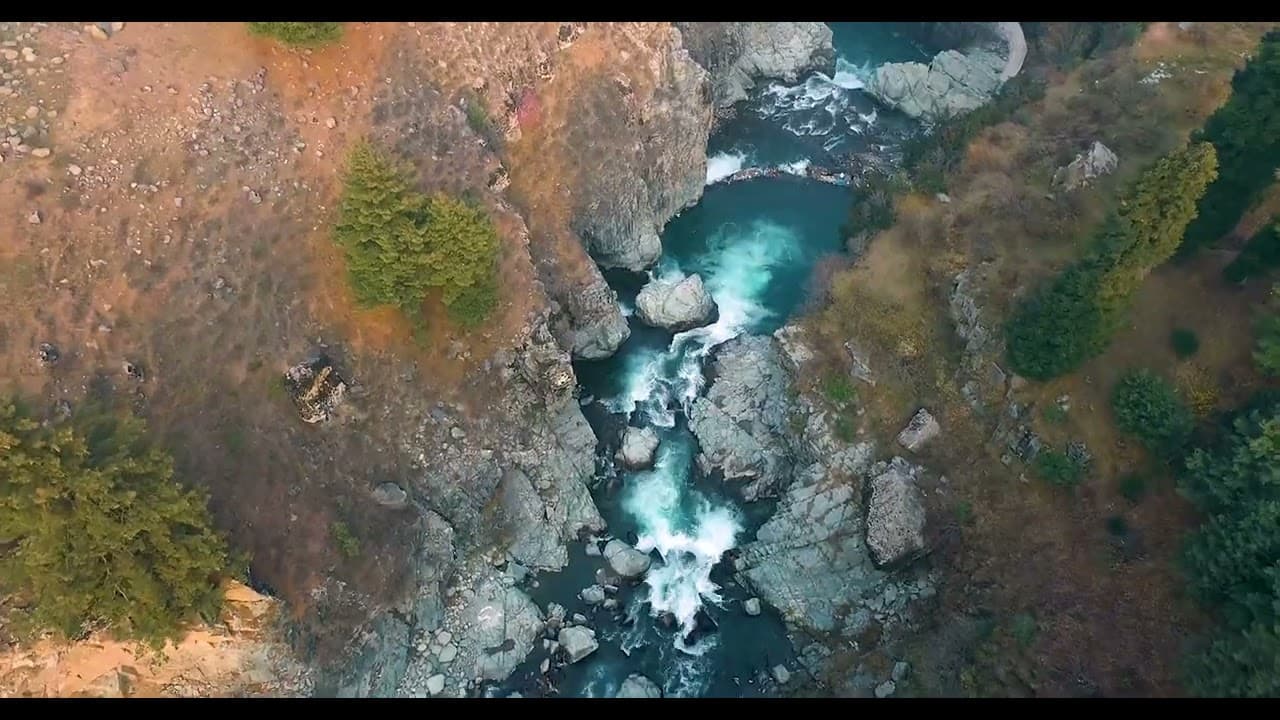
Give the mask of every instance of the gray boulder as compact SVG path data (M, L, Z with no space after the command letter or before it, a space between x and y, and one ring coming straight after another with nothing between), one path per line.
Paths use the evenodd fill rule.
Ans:
M896 457L873 475L871 499L867 515L867 542L877 566L891 565L917 557L925 548L925 511L915 479L918 469L900 457Z
M373 489L372 494L374 501L381 505L394 509L402 509L408 506L408 493L395 483L386 482L380 484Z
M519 470L513 469L504 473L496 498L498 502L497 524L510 539L507 552L521 564L531 568L557 570L567 564L568 558L567 548L560 536L558 530L547 522L545 505L526 474Z
M638 578L648 571L651 561L648 554L638 551L622 540L614 539L606 544L603 554L611 569L619 575L628 578Z
M927 443L938 436L941 432L940 426L934 417L925 409L921 408L911 419L897 437L897 442L905 448L913 452L917 452Z
M591 266L588 271L592 283L587 288L568 294L566 308L572 330L568 342L574 356L586 359L602 359L613 355L630 334L630 329L619 305L616 293L608 286L597 268Z
M659 439L656 432L651 428L627 427L623 434L621 446L614 457L626 468L633 470L648 468L653 465L655 453L659 443Z
M641 321L648 325L678 332L706 325L715 321L718 312L716 304L705 288L699 275L693 274L677 281L656 279L652 280L642 288L636 299L637 315Z
M604 589L599 585L592 585L582 590L579 594L580 598L589 605L595 605L603 603L606 598Z
M761 602L759 598L749 598L743 602L743 608L746 614L750 616L757 616L761 614Z
M780 664L773 667L771 672L774 679L780 684L786 684L790 679L791 673L784 665Z
M722 470L725 480L741 482L741 492L748 501L775 494L790 478L792 464L788 438L790 431L789 418L792 407L789 391L790 379L783 367L778 342L769 336L739 336L716 349L709 376L714 378L706 394L693 403L690 415L690 428L697 438L701 449L697 459L702 471Z
M599 646L593 629L582 626L573 626L562 629L558 635L558 640L565 653L569 663L575 663L596 651Z
M1070 191L1089 186L1095 179L1114 172L1118 164L1118 156L1099 141L1094 141L1089 150L1079 154L1071 163L1058 169L1053 176L1052 183L1054 187L1058 187Z
M895 681L889 680L877 686L874 691L875 697L881 699L889 697L893 695L896 689Z
M615 698L638 698L642 699L662 697L661 689L652 681L643 675L631 674L624 680L616 694Z

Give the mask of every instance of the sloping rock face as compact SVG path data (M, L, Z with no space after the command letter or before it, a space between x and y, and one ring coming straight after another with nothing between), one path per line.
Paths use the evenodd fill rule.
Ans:
M642 321L651 326L678 332L713 323L718 312L715 302L705 288L699 275L693 274L679 280L652 280L642 288L636 299L637 314Z
M690 414L690 427L702 448L696 460L705 473L719 469L727 480L739 485L744 498L751 500L775 494L790 479L791 453L786 440L790 410L788 392L790 380L782 365L782 359L776 339L768 336L739 336L716 349L710 372L712 379L707 394L693 402Z
M713 103L717 109L727 108L746 98L757 78L767 77L793 82L804 72L810 70L831 70L835 60L831 29L826 23L812 22L691 22L677 24L693 59L710 73L713 90Z
M238 582L230 582L225 589L226 601L219 626L194 628L176 642L169 644L163 657L131 644L96 636L85 642L61 643L46 640L26 648L11 648L0 654L0 697L182 697L309 696L313 681L310 673L271 632L281 610L279 601L260 594Z
M867 515L867 543L877 564L881 566L897 564L915 558L924 550L925 511L915 480L918 469L898 456L883 467L878 467L872 480L872 493Z

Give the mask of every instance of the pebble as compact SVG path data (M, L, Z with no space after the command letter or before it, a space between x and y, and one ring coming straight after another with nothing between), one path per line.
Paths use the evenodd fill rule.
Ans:
M92 37L99 40L107 40L109 36L106 31L96 24L90 24L85 27L86 32Z
M70 175L75 176L79 176L83 172L81 167L75 164L70 164L68 167L68 171Z
M31 119L35 119L39 114L39 108L33 105L28 107L25 112L26 118Z
M773 667L771 672L776 681L781 684L785 684L789 681L791 674L784 665L779 664Z
M452 634L446 630L442 629L435 634L435 642L441 645L446 645L450 643L452 639Z
M439 654L438 659L440 663L445 664L451 663L457 655L458 651L457 646L451 643L442 648Z
M36 148L31 151L32 156L39 158L43 158L47 157L51 154L51 150L48 148Z
M330 116L325 122L327 128L331 129L335 128L337 123L336 118Z
M42 219L39 210L34 210L28 215L27 219L30 224L36 225L40 224Z
M445 683L445 676L442 674L436 674L427 679L426 684L426 688L429 694L434 695L438 694L443 691Z

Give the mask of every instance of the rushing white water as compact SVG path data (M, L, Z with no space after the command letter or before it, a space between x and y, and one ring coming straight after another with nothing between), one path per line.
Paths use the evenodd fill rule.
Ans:
M841 58L837 60L835 74L829 76L821 72L811 74L801 83L794 85L771 83L764 90L755 111L761 118L773 118L787 131L797 136L828 137L823 147L830 150L840 143L845 134L862 134L877 120L874 111L867 113L857 112L857 103L869 104L870 100L860 93L872 71L870 66L857 66Z
M623 392L608 405L646 423L669 429L676 425L676 413L687 410L704 387L704 363L711 350L772 316L764 297L776 267L795 261L800 242L795 230L771 221L758 220L743 224L726 223L708 239L706 252L689 263L689 272L698 272L719 307L719 318L714 324L676 334L667 350L636 351L626 362ZM731 507L716 507L696 494L689 480L694 442L687 429L664 434L653 469L631 474L622 506L640 527L638 549L645 552L657 550L662 559L646 575L651 613L670 612L680 624L683 637L695 629L697 613L705 602L720 603L719 587L710 579L711 571L726 551L735 546L742 522ZM714 643L713 639L687 646L680 642L676 646L688 654L700 654ZM683 270L670 263L658 271L662 277L683 276Z
M707 159L706 185L711 185L724 179L743 169L748 157L743 153L719 153Z

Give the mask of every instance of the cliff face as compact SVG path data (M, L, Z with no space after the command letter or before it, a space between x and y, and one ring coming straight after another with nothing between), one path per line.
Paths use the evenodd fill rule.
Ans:
M69 174L23 158L0 165L0 188L51 187L79 204L0 191L0 215L41 217L21 238L0 239L5 266L35 268L16 295L0 282L0 298L18 311L0 318L0 376L35 394L74 401L100 367L119 367L120 356L145 359L148 384L134 396L178 449L180 475L206 482L217 522L253 559L253 575L289 606L300 655L318 679L278 657L284 650L265 620L253 638L199 627L179 644L180 652L154 668L110 643L13 652L0 686L16 693L183 693L465 694L475 677L500 679L528 652L540 614L521 589L527 571L563 567L567 541L603 525L586 486L595 470L596 439L576 403L571 356L605 358L628 337L625 320L597 265L642 269L658 258L661 226L702 194L707 140L718 90L757 71L792 77L815 53L807 44L783 43L752 23L691 28L700 43L733 46L733 59L708 73L685 49L681 33L669 23L515 23L347 24L339 45L300 54L251 37L238 25L131 24L105 41L92 40L73 24L18 28L61 79L58 96L1 99L56 109L53 156L78 162ZM415 169L420 189L470 195L489 208L501 236L502 306L482 329L463 334L438 323L428 342L413 347L395 314L355 309L323 213L337 204L344 151L362 136L393 152ZM335 357L351 391L333 419L310 427L267 391L282 370L319 349ZM28 348L53 339L75 360L55 374L32 372ZM361 543L358 554L338 553L330 529L341 521ZM42 249L68 269L44 265Z

